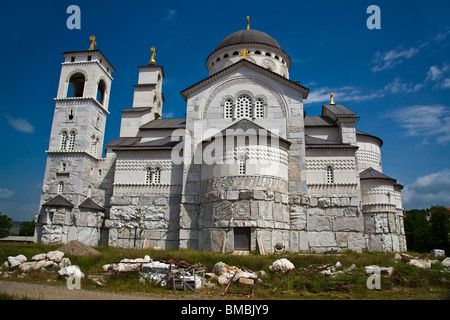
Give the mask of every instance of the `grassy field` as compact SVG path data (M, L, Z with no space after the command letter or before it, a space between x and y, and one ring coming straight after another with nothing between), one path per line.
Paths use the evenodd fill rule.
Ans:
M102 267L106 264L117 262L124 258L138 258L148 254L153 260L163 259L168 254L199 263L211 271L214 264L221 261L231 266L241 266L256 271L265 270L266 276L262 277L263 283L257 286L255 292L255 299L279 300L310 299L368 299L372 300L415 299L423 300L450 299L450 273L444 270L440 264L433 265L431 269L423 270L405 263L394 261L394 253L361 253L347 252L339 254L300 254L296 253L268 255L264 256L257 253L245 256L190 250L157 250L147 249L143 250L125 249L103 246L95 248L103 254L96 256L79 257L67 255L74 265L78 265L86 276L82 281L82 288L103 291L126 293L134 292L159 294L162 298L175 295L188 299L194 296L201 299L243 299L242 295L228 295L221 297L225 287L217 285L211 288L204 288L195 293L187 292L173 292L149 282L139 282L138 273L121 274L105 277ZM30 262L32 255L58 249L61 245L0 243L0 265L9 257L24 254ZM60 285L65 285L65 280L58 278L56 272L32 272L23 278L16 270L7 280ZM380 290L366 288L366 282L369 276L364 273L364 266L375 265L386 267L395 267L395 276L382 276ZM353 264L358 267L354 270L332 277L316 273L305 272L303 268L313 265L318 266L328 264L333 265L340 261L345 270ZM276 260L282 258L288 258L297 268L284 275L280 275L269 270L269 266ZM236 292L245 290L245 286L238 287L234 285L229 289ZM95 276L104 285L100 286L90 279ZM428 255L411 254L428 259Z

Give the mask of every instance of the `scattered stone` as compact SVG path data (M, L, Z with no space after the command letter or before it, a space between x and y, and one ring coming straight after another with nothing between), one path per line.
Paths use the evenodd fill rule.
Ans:
M74 265L70 265L72 266L65 267L58 271L58 275L61 277L69 277L73 276L75 278L84 278L85 275L82 273L78 266Z
M445 251L440 249L433 249L430 254L431 259L432 258L445 257Z
M64 252L58 251L51 251L46 254L46 259L49 260L53 261L57 263L61 262L61 261L64 256Z
M402 256L398 253L396 253L394 259L396 261L401 261L402 260Z
M450 258L448 257L441 262L441 263L444 268L450 268Z
M432 264L430 260L426 259L412 259L407 263L410 265L412 265L422 269L430 269Z
M338 261L335 265L335 268L338 269L342 269L343 267L342 263Z
M41 253L41 254L34 255L32 258L32 261L37 261L44 260L46 259L46 255L45 253Z
M392 276L394 273L395 269L392 267L380 267L376 265L372 265L370 266L366 266L364 270L364 271L366 274L370 274L379 273L379 274Z
M24 255L20 254L16 256L15 257L11 256L8 257L7 260L9 264L9 268L12 269L18 268L20 264L21 264L27 261L27 259Z
M67 257L63 258L59 264L58 265L60 269L66 267L70 266L71 264L71 260L70 262L69 258L65 258Z
M66 244L58 249L58 250L67 254L78 256L101 255L100 254L102 253L98 251L76 240L72 240L74 241L70 241Z
M287 259L283 258L273 262L273 264L268 268L272 271L283 273L289 271L296 268L295 267L288 259Z

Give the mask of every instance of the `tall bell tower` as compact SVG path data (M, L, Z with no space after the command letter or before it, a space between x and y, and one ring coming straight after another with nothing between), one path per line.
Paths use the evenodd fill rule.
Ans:
M40 210L36 226L37 241L45 243L65 243L71 240L78 240L90 245L98 245L100 237L100 229L103 224L105 193L100 186L102 181L101 177L102 155L106 118L109 113L108 109L111 85L113 79L111 75L115 70L100 50L94 50L95 38L92 35L90 50L67 52L62 54L65 60L62 64L53 120L47 157L47 161L40 206Z

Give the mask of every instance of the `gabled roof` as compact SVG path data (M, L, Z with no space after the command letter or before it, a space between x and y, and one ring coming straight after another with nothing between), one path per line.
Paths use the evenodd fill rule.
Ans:
M266 133L267 137L272 137L277 139L285 143L289 146L293 143L277 135L266 129L251 121L247 119L241 119L221 131L221 136L226 137L229 132L228 130L232 130L234 136L254 136L252 135L258 136L262 133ZM204 142L209 142L211 138L216 137L217 134L213 136L204 140ZM263 132L259 131L263 130Z
M245 59L243 59L228 67L223 69L218 72L180 92L186 102L189 95L199 90L213 82L235 71L242 67L246 67L257 72L267 76L301 93L302 93L303 99L307 99L309 93L309 89L300 85L298 82L292 81L276 73L258 65Z
M96 203L90 198L87 198L86 200L79 205L79 208L87 209L96 211L100 211L104 212L105 210L105 209Z
M138 129L142 130L156 130L177 129L181 129L186 127L186 119L184 118L176 118L172 119L156 119L149 122L143 125Z
M73 208L74 206L73 204L62 196L61 195L57 195L57 196L51 199L42 205L43 206L60 207L64 207Z
M343 143L335 141L327 140L309 136L305 134L305 147L311 149L358 149L358 146L352 145L347 143Z
M376 170L371 167L368 168L360 173L360 178L361 180L368 179L377 179L390 180L394 182L395 184L397 181L397 180L386 175Z

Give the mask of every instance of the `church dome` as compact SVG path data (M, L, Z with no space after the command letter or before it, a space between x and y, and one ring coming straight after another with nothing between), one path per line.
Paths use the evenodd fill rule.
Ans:
M246 30L241 30L233 33L224 38L215 49L216 51L227 46L232 45L243 43L256 43L269 45L277 48L282 50L280 44L272 37L266 33L257 30L251 29L244 29Z

